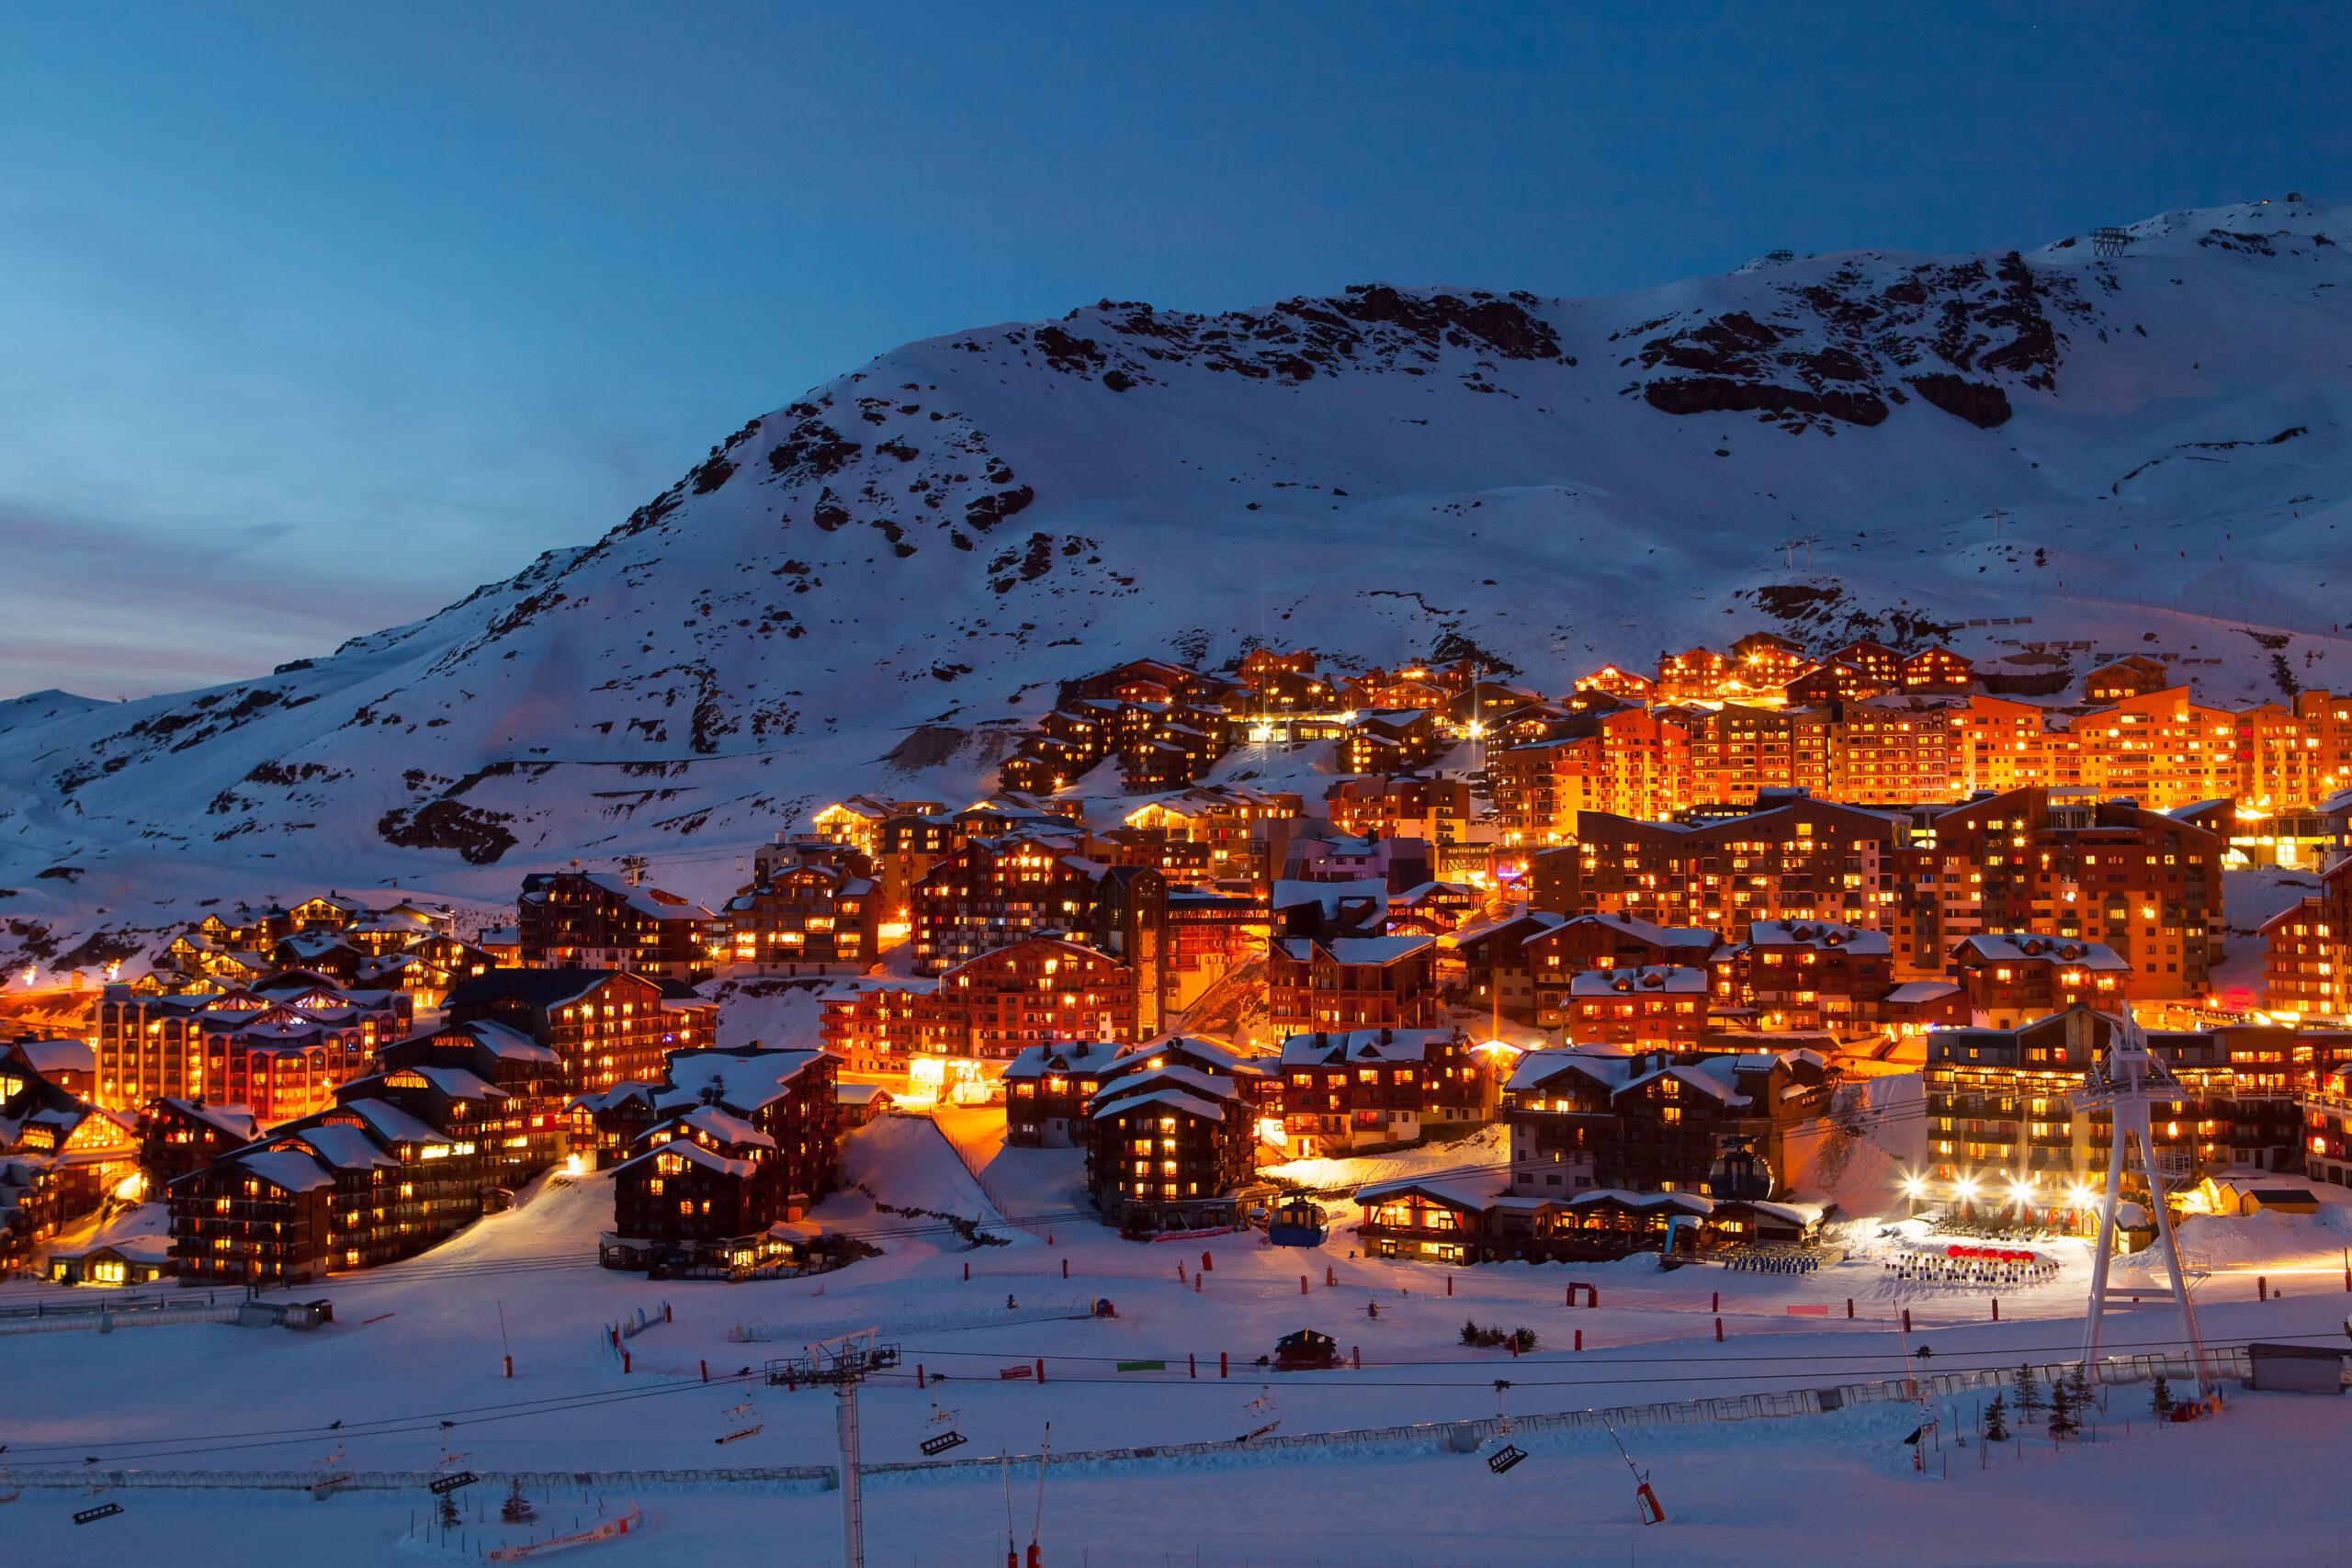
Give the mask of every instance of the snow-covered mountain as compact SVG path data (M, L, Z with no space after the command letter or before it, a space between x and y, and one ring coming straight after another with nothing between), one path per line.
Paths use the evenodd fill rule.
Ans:
M1221 663L1261 641L1383 663L1472 651L1552 692L1591 667L1771 626L1811 637L1938 636L1982 660L2024 639L2177 653L2212 701L2248 702L2290 681L2352 687L2352 643L2337 636L2351 574L2352 209L2258 203L2149 219L2120 257L2098 256L2087 232L2032 250L1942 258L1868 251L1774 263L1610 299L1374 286L1210 317L1106 301L1050 323L1008 323L906 345L729 434L699 467L594 543L551 553L424 621L372 634L264 680L117 705L48 692L0 705L0 948L62 965L193 914L198 899L385 886L503 897L532 866L644 853L662 884L707 897L732 885L741 849L842 791L983 788L1013 726L1050 706L1061 681L1143 654Z

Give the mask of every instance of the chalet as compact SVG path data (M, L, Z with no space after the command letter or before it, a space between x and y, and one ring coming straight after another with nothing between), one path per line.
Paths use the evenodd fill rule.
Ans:
M986 953L1031 937L1069 937L1090 930L1092 902L1109 867L1077 853L1077 839L1024 835L967 841L935 865L911 890L910 908L917 971L931 976Z
M128 1111L159 1098L217 1100L246 1105L266 1123L326 1104L335 1086L364 1071L378 1045L408 1034L414 1001L402 992L345 991L309 971L293 970L235 989L148 995L130 986L109 985L101 991L96 1010L97 1100Z
M1718 983L1710 969L1682 965L1644 965L1586 971L1572 977L1564 992L1563 1010L1573 1010L1572 1033L1583 1043L1609 1043L1649 1049L1690 1049L1708 1028L1711 1010L1716 1003Z
M1386 839L1414 837L1442 843L1463 840L1473 812L1468 782L1408 773L1392 777L1342 778L1327 788L1324 798L1331 822L1343 834Z
M1456 1131L1460 1123L1483 1122L1491 1111L1488 1077L1459 1030L1422 1029L1371 1029L1293 1034L1283 1040L1274 1068L1279 1077L1279 1105L1286 1145L1303 1156L1340 1153L1358 1146L1417 1142L1434 1127Z
M1276 936L1328 942L1340 937L1370 937L1385 935L1389 889L1385 879L1305 881L1285 879L1275 882L1269 897L1269 921Z
M840 1119L840 1131L845 1134L869 1124L890 1108L891 1097L881 1086L868 1083L836 1083L836 1098Z
M1798 708L1817 706L1835 702L1854 701L1878 695L1897 686L1895 681L1878 678L1860 665L1832 660L1804 671L1785 683L1781 690L1785 705Z
M1645 1251L1680 1254L1697 1249L1700 1228L1717 1205L1698 1193L1595 1189L1567 1196L1536 1196L1493 1190L1476 1181L1423 1178L1377 1183L1359 1189L1353 1196L1367 1216L1361 1233L1370 1256L1462 1265L1491 1261L1605 1262Z
M615 1230L605 1249L608 1263L617 1254L660 1265L743 1267L767 1262L786 1249L774 1227L795 1220L832 1188L841 1111L832 1060L823 1052L751 1049L687 1052L672 1059L670 1079L656 1092L653 1121L629 1143L626 1156L614 1168Z
M936 997L942 982L932 978L871 976L828 985L820 998L820 1037L826 1048L840 1057L845 1069L860 1072L902 1072L916 1055L961 1054L967 1043L964 1031Z
M489 1151L495 1185L513 1190L565 1157L571 1147L566 1077L560 1055L516 1030L489 1019L478 1019L379 1048L378 1061L387 1069L461 1069L500 1092L479 1128Z
M139 1147L133 1114L105 1109L34 1074L0 1070L0 1162L21 1166L28 1177L28 1222L37 1216L44 1232L97 1209L138 1171Z
M336 1175L306 1150L254 1147L224 1157L170 1183L172 1271L185 1284L271 1285L302 1283L322 1277L331 1266Z
M373 1267L425 1250L481 1217L498 1190L495 1152L485 1145L484 1125L491 1123L498 1092L469 1073L451 1068L401 1068L345 1087L334 1108L269 1130L260 1148L305 1151L334 1176L334 1223L326 1254L336 1269Z
M1252 694L1250 705L1254 709L1319 709L1332 705L1330 685L1317 677L1317 658L1310 649L1278 655L1269 649L1258 649L1244 657L1238 671L1240 684Z
M2131 965L2105 944L2026 932L1999 932L1964 938L1952 948L1953 975L1964 994L1973 1021L1992 1028L2012 1028L2077 1005L2113 1006L2120 999Z
M1171 1061L1158 1068L1143 1067L1098 1090L1090 1106L1089 1189L1104 1223L1132 1235L1234 1226L1240 1222L1238 1194L1255 1170L1256 1124L1250 1108L1233 1087L1233 1080Z
M1750 923L1747 941L1729 950L1729 977L1739 1006L1751 1013L1754 1026L1765 1032L1821 1029L1854 1031L1866 1019L1875 1021L1876 1005L1894 987L1891 939L1880 931L1828 922L1777 920Z
M1390 894L1388 900L1388 934L1450 935L1478 918L1486 904L1484 893L1473 884L1430 881Z
M708 1106L745 1121L774 1142L774 1156L762 1159L762 1179L777 1206L801 1210L832 1191L837 1182L839 1117L835 1063L824 1051L768 1050L755 1045L678 1053L670 1059L668 1078L656 1102L657 1116ZM779 1212L776 1218L797 1218Z
M1656 682L1649 678L1611 664L1577 680L1575 683L1577 692L1602 692L1632 702L1647 703L1655 694Z
M852 848L870 859L879 852L882 825L894 818L932 816L944 811L944 802L902 800L859 795L819 810L810 820L814 831L824 840Z
M1623 1055L1573 1049L1533 1051L1522 1057L1503 1089L1501 1115L1512 1129L1511 1190L1541 1195L1582 1178L1599 1189L1705 1193L1714 1161L1736 1144L1750 1146L1774 1169L1786 1169L1786 1138L1798 1124L1826 1111L1838 1075L1818 1054L1808 1051L1708 1055L1690 1051L1647 1051Z
M71 1251L51 1251L47 1260L50 1279L53 1283L97 1286L123 1286L154 1282L169 1274L169 1237L150 1234L117 1237L106 1243Z
M882 896L878 886L866 872L817 863L775 867L764 876L739 889L713 922L712 938L722 971L729 975L860 975L877 961Z
M93 1045L82 1039L42 1039L24 1034L0 1048L0 1068L15 1075L38 1077L56 1088L85 1099L95 1099L97 1087L96 1055Z
M1427 707L1363 711L1344 721L1335 756L1336 768L1343 773L1390 775L1433 764L1450 747L1450 739L1439 729L1436 714Z
M1893 649L1873 641L1860 640L1834 650L1822 661L1826 665L1845 665L1856 669L1872 684L1882 690L1899 689L1905 684L1903 657Z
M1576 1001L1568 987L1578 974L1595 971L1660 966L1713 967L1722 948L1722 939L1715 931L1695 927L1664 927L1628 914L1589 914L1568 918L1546 913L1532 917L1552 922L1549 929L1529 938L1523 946L1522 962L1528 983L1527 1016L1512 1012L1507 993L1505 1014L1544 1027L1571 1028L1578 1019Z
M139 1114L140 1164L151 1193L161 1193L170 1182L234 1149L252 1144L260 1134L261 1126L246 1106L159 1097L146 1105Z
M1292 822L1300 816L1301 797L1295 794L1259 791L1244 785L1195 786L1180 794L1144 803L1125 815L1124 826L1144 835L1206 850L1205 874L1212 878L1247 878L1268 882L1268 844L1273 824Z
M341 987L356 984L360 964L376 955L345 940L338 930L304 930L280 939L270 951L270 964L279 971L302 969Z
M1436 938L1399 935L1362 938L1335 938L1328 942L1305 939L1278 939L1269 944L1267 968L1270 1025L1277 1031L1429 1028L1436 1023L1440 1009L1435 982Z
M2094 670L2085 677L2085 700L2094 703L2112 703L2165 690L2173 684L2173 672L2162 662L2134 654Z
M1907 692L1931 693L1965 691L1973 679L1973 662L1945 648L1939 647L1921 650L1904 659L1901 667L1901 685Z
M941 1021L939 1040L952 1055L1007 1060L1029 1045L1080 1039L1126 1041L1139 1036L1136 971L1099 950L1050 938L1021 940L946 970L928 1001Z
M1084 1146L1089 1135L1088 1103L1102 1084L1102 1072L1118 1057L1121 1046L1081 1040L1064 1044L1027 1046L1006 1066L1002 1077L1005 1093L1006 1141L1011 1145L1059 1148Z
M1700 1246L1705 1251L1748 1246L1798 1247L1818 1246L1826 1219L1837 1212L1838 1205L1812 1201L1720 1199L1715 1201L1701 1232Z
M563 1066L566 1090L571 1094L600 1091L626 1079L650 1080L658 1077L668 1054L708 1044L715 1030L717 1009L682 983L627 970L502 969L464 982L450 993L445 1015L451 1026L483 1020L501 1023L556 1053Z
M662 1087L659 1083L622 1082L602 1092L575 1095L566 1106L573 1151L593 1151L594 1168L602 1171L618 1163L628 1147L653 1124Z
M1466 998L1471 1005L1519 1023L1534 1023L1538 1015L1538 997L1532 968L1531 947L1562 927L1566 918L1550 911L1516 913L1462 929L1445 939L1443 945L1454 954L1463 967Z
M621 874L571 871L526 874L516 904L522 961L528 967L563 970L582 967L603 967L642 971L686 982L707 975L712 965L707 942L713 913L676 895L634 883Z
M1433 863L1430 845L1425 840L1354 838L1343 835L1300 832L1292 835L1284 846L1282 877L1285 880L1318 882L1358 882L1378 878L1393 892L1430 880Z

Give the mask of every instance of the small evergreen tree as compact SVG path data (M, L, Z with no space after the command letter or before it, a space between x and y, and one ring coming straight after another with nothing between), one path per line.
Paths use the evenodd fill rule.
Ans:
M2153 1416L2159 1421L2169 1420L2177 1404L2166 1379L2160 1375L2154 1381L2152 1386L2151 1407Z
M2079 1429L2074 1391L2064 1377L2053 1381L2050 1391L2048 1430L2053 1440L2066 1438Z
M2041 1391L2030 1364L2020 1364L2013 1376L2013 1386L2016 1395L2016 1407L2022 1415L2030 1416L2040 1411L2043 1404Z
M444 1493L440 1495L438 1506L438 1524L444 1533L460 1528L462 1519L454 1493Z
M1535 1331L1525 1327L1520 1327L1514 1331L1511 1339L1515 1341L1518 1350L1522 1354L1530 1353L1536 1349L1538 1343L1538 1337Z
M1984 1438L1989 1442L2007 1441L2011 1436L2006 1423L2007 1411L2005 1395L1996 1393L1995 1398L1984 1410Z
M501 1517L504 1522L512 1524L531 1522L535 1516L535 1510L524 1495L520 1479L513 1480L510 1494L502 1505Z
M2088 1379L2086 1364L2079 1360L2068 1371L2067 1379L2073 1407L2078 1417L2094 1407L2098 1402L2097 1395Z
M1479 1345L1481 1331L1474 1320L1466 1320L1461 1334L1462 1344L1475 1346Z

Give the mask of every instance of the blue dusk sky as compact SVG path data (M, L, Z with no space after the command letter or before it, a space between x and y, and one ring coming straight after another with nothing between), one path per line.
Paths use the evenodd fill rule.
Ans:
M1544 5L333 6L15 5L0 19L0 696L54 685L111 699L236 679L428 613L553 547L592 540L748 419L902 341L1114 298L1210 310L1371 280L1592 295L1726 269L1770 249L2027 247L2100 223L2300 189L2318 202L2352 200L2352 33L2343 5Z

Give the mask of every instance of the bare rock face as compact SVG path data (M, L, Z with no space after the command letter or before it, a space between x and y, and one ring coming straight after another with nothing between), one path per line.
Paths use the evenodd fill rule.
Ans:
M1646 341L1625 365L1667 373L1640 384L1645 401L1668 413L1752 412L1792 431L1882 423L1909 387L1932 406L1986 430L2006 422L2012 410L1998 376L2041 391L2055 390L2065 339L2052 318L2089 318L2093 313L2070 276L2035 269L2012 251L1989 266L1982 259L1893 266L1874 257L1854 258L1820 281L1767 284L1785 303L1758 316L1751 310L1726 311ZM1675 321L1670 316L1634 330L1638 333Z

